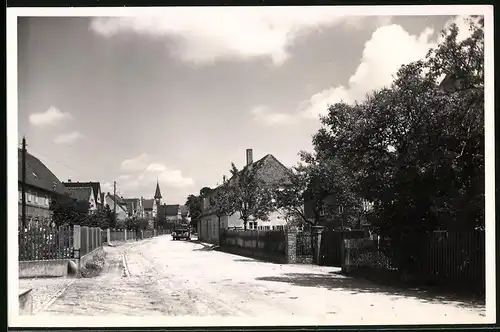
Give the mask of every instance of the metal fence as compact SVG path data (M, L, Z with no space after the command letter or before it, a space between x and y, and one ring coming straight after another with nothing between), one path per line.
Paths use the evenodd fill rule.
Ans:
M19 261L42 260L73 258L73 232L71 226L61 226L59 227L35 227L28 229L20 229L18 233L19 247Z

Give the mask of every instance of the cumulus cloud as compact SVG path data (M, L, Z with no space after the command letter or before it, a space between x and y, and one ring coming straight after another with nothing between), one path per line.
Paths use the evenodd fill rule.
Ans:
M424 58L428 51L442 41L442 36L435 40L430 39L435 31L428 27L418 35L411 35L399 25L391 24L378 28L372 35L370 40L365 43L362 59L355 72L350 78L346 86L341 85L328 88L315 94L301 105L301 115L316 119L320 115L326 114L329 105L342 101L348 103L362 100L369 92L391 84L398 69L403 65ZM458 25L459 31L458 40L465 40L470 34L469 27L465 16L458 16L445 23L445 30L454 22Z
M121 164L121 169L125 171L140 171L144 170L147 166L147 161L149 157L146 153L142 153L141 155L128 159L123 160Z
M72 132L58 135L54 140L54 143L59 144L70 144L78 140L79 139L83 138L83 135L78 131L74 131Z
M65 113L59 110L58 108L51 106L44 112L34 113L30 114L29 119L30 123L35 126L42 127L56 124L61 121L69 117L69 113Z
M193 178L185 177L180 170L173 169L161 163L152 161L152 157L145 153L143 153L136 157L124 160L121 164L121 169L130 173L119 176L120 188L126 191L137 191L150 189L152 186L153 190L156 182L158 180L161 186L176 188L180 188L192 186L194 182Z
M173 56L190 63L201 64L208 64L220 59L246 59L258 57L268 57L277 65L281 64L289 57L288 48L294 41L298 35L323 27L335 25L343 21L345 17L339 15L338 11L332 7L210 7L187 8L178 7L168 9L155 16L114 17L96 18L91 21L90 28L96 33L106 37L110 37L123 32L133 32L154 37L170 37L169 50Z
M292 114L273 112L268 108L264 106L257 106L251 110L255 120L266 125L271 126L296 123L298 119Z
M429 49L438 45L430 40L434 31L429 28L425 29L420 35L411 35L399 25L392 24L378 28L372 35L370 40L365 43L361 62L358 66L354 74L350 77L347 87L342 85L331 87L315 94L305 103L302 112L303 116L315 118L326 113L328 108L328 105L343 101L347 103L351 103L363 99L369 92L390 85L398 69L403 65L424 58Z

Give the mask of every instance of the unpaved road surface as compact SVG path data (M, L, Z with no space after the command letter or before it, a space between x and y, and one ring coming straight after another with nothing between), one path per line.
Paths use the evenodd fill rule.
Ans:
M76 279L52 304L39 313L45 315L128 315L141 316L164 315L268 317L293 315L298 316L321 317L333 316L340 324L349 321L388 323L392 322L425 324L481 322L484 317L484 307L460 302L447 301L427 296L422 292L401 292L394 289L378 287L368 282L340 276L337 268L306 265L283 265L258 261L248 258L210 250L202 244L183 241L174 241L168 236L162 236L151 239L106 248L106 263L103 273L97 277Z

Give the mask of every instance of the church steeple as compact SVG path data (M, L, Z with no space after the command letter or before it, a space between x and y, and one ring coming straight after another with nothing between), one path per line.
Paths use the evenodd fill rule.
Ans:
M162 198L159 185L159 183L157 180L157 184L155 192L154 199L160 199Z

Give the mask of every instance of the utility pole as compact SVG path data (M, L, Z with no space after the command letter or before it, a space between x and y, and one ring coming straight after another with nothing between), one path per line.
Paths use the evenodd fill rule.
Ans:
M22 204L22 223L24 228L28 227L27 226L26 217L26 190L25 186L26 178L26 140L24 136L23 135L22 144L21 156L22 162L22 177L21 182Z
M116 206L117 202L116 195L116 181L114 181L113 186L114 191L113 192L113 203L114 201L113 208L113 221L116 228Z

